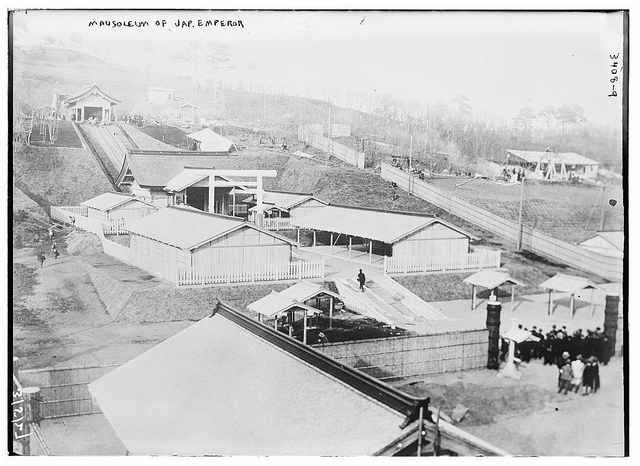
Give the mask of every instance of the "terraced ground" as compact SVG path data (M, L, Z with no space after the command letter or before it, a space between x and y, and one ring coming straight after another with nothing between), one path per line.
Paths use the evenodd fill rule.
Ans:
M624 225L624 214L622 186L609 185L605 186L603 203L603 188L599 186L574 185L527 180L524 187L523 204L523 224L537 229L554 237L573 243L580 241L601 229L602 215L604 218L604 230L622 230ZM462 178L432 179L428 181L431 185L451 192L455 195L504 218L517 222L518 218L521 186L502 185L481 179L474 180L458 188L456 186L467 180Z

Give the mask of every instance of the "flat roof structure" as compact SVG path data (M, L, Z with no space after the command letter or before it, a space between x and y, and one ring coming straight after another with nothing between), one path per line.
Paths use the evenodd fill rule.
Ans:
M392 244L431 224L440 223L472 239L476 237L456 226L437 217L400 212L395 212L335 205L329 205L301 218L292 221L293 225L300 228L335 232L380 241L385 243Z
M397 451L397 441L419 425L416 417L420 407L428 406L428 401L412 397L337 361L246 316L219 302L211 316L200 321L90 384L89 389L105 416L130 454L195 456L212 455L284 455L351 456L372 455L387 447L386 451ZM440 420L443 448L454 448L462 454L503 455L507 453Z
M557 152L537 151L511 150L507 150L508 154L513 155L529 163L545 162L569 165L600 165L600 163L594 160L576 153L569 152L555 153Z
M242 228L251 228L290 244L297 245L295 241L236 218L189 209L178 208L170 206L152 215L143 218L127 225L126 229L131 233L146 237L181 249L192 250L203 244Z

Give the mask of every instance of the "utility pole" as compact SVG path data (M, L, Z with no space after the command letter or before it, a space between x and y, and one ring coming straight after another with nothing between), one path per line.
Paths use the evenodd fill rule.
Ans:
M605 186L603 183L602 190L602 195L601 210L600 227L600 231L604 231L605 217Z
M525 179L524 176L521 180L521 190L520 197L519 214L518 219L517 242L516 247L517 251L521 251L522 241L522 217L523 205L523 201L524 183Z
M328 121L328 127L327 136L329 140L329 148L328 146L329 152L329 157L333 156L332 155L332 148L331 129L331 103L329 104Z

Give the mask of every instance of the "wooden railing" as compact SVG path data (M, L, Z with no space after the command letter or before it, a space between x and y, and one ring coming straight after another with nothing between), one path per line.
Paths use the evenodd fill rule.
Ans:
M280 230L292 230L295 228L291 223L291 218L263 218L261 226L266 229L275 231Z
M181 268L178 275L178 285L196 285L266 281L291 280L313 278L321 278L325 276L325 261L322 259L314 261L300 261L273 263L231 264L216 266L208 266Z
M385 180L394 182L401 188L409 191L414 195L450 212L455 215L515 243L521 235L522 248L541 255L612 280L622 280L623 272L623 260L598 254L581 247L553 237L527 226L522 226L519 232L518 224L480 207L445 190L436 187L386 163L382 163L380 176Z
M481 252L443 256L416 256L384 257L383 269L385 274L415 273L441 271L470 270L490 268L499 268L501 255L499 251L483 250Z

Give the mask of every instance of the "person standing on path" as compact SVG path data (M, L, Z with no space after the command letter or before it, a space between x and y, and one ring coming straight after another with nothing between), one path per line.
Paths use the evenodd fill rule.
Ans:
M41 249L37 256L38 262L39 260L42 269L43 265L43 264L46 258L44 253Z
M359 273L358 276L357 276L360 288L360 291L364 292L364 286L366 279L365 275L362 270L363 269L359 269Z
M60 255L59 254L57 246L57 243L54 241L51 247L52 251L53 256L54 254L54 259L58 259L56 258Z
M49 228L48 231L49 238L51 243L53 243L54 237L54 228L53 226Z
M558 393L564 392L565 396L572 388L572 381L574 376L571 363L565 359L566 363L560 368L559 375L559 386Z

